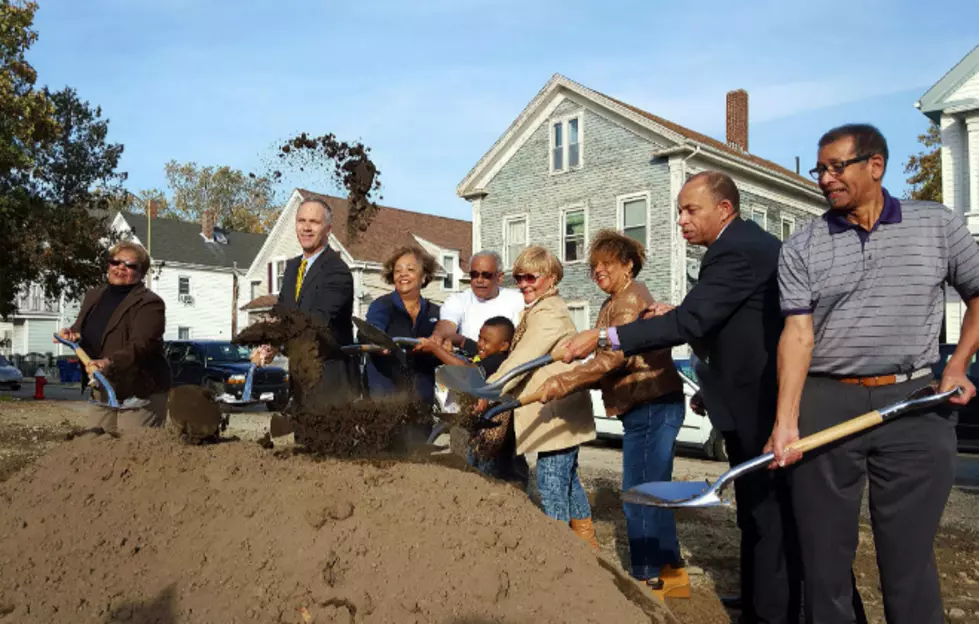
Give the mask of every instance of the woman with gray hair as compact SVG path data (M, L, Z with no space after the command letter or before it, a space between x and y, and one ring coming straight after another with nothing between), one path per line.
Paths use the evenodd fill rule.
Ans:
M169 369L164 356L165 304L156 294L146 288L142 281L150 267L150 256L141 245L124 240L109 249L107 284L89 291L83 299L79 315L73 325L60 331L60 337L78 343L92 359L86 372L101 371L113 386L120 400L133 396L150 401L144 408L122 412L91 405L88 425L110 431L163 426L167 415L167 394L171 381ZM100 391L96 388L93 393L97 399L102 400Z

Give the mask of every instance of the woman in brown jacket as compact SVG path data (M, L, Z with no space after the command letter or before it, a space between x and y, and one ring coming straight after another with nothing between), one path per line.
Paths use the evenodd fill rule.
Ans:
M78 343L92 359L87 372L102 371L113 386L119 401L133 396L150 402L143 409L119 411L91 405L88 425L111 431L164 425L167 414L167 392L170 386L170 371L164 356L165 304L159 297L143 285L142 281L151 264L148 254L142 246L131 242L120 242L109 250L108 284L88 292L83 301L78 318L72 326L59 332L62 337ZM97 389L92 392L98 400L105 399Z
M624 428L623 451L623 491L644 482L671 480L674 444L684 417L684 399L681 380L675 368L669 348L625 358L622 352L605 349L597 352L594 358L569 371L550 378L544 385L547 401L558 399L585 388L601 388L607 415L621 418ZM598 233L591 246L589 259L593 277L598 286L609 295L598 315L596 327L600 329L626 324L636 320L653 299L645 285L634 280L643 266L645 255L642 246L631 238L610 230ZM673 511L625 503L624 508L626 516L633 576L655 590L664 590L664 581L659 577L676 577L671 573L682 566Z

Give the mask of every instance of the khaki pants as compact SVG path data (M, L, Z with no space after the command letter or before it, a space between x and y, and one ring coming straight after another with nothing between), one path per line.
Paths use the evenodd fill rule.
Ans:
M166 423L167 411L168 393L164 392L148 396L149 404L141 408L132 410L117 410L103 407L93 404L88 405L87 426L91 428L99 427L109 432L114 432L137 429L145 427L161 427ZM93 389L92 394L94 401L105 401L105 396L97 389Z

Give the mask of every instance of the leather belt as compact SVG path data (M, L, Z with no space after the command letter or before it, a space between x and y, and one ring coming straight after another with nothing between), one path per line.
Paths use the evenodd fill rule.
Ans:
M886 386L922 378L932 374L931 368L923 368L911 373L906 373L864 377L856 377L838 378L839 382L856 385L861 385L865 387L875 387Z

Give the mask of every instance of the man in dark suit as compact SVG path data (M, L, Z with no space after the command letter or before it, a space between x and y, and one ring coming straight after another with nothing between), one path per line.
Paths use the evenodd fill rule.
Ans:
M783 325L779 305L777 274L780 242L753 222L740 219L739 193L732 179L723 173L706 171L689 178L678 196L678 223L688 244L707 246L696 285L676 309L603 332L591 329L573 338L566 359L584 358L597 348L620 349L629 355L688 343L708 367L713 388L733 421L733 430L724 433L731 464L738 463L762 453L774 420L777 396L776 356L779 336ZM735 481L738 522L741 532L741 559L742 623L797 623L801 582L790 504L781 473L758 471Z
M285 268L282 287L278 296L278 304L289 310L295 308L328 324L338 344L352 344L353 279L347 264L327 245L332 225L332 211L324 200L313 198L304 200L298 209L296 217L296 235L303 251L301 255L289 260ZM355 361L343 355L337 355L325 360L323 380L316 392L318 405L322 400L332 403L348 402L355 397L357 374ZM270 347L264 346L258 349L258 365L269 363L274 353Z

